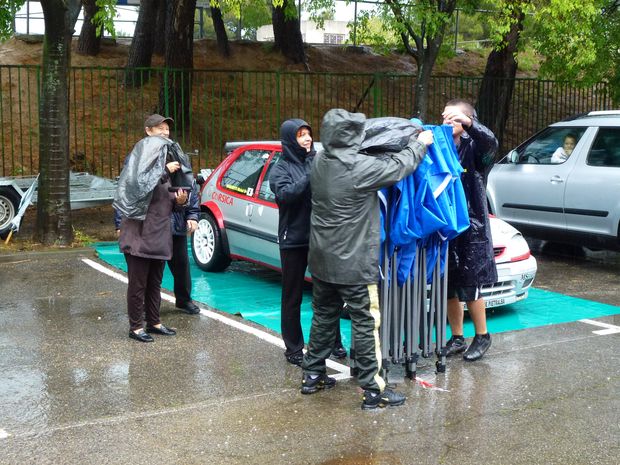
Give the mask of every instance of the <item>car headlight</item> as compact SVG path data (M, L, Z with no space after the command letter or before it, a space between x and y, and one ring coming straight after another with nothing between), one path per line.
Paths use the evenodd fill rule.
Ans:
M529 258L531 254L529 247L526 241L523 236L519 233L512 236L507 247L508 257L511 262L515 262L525 260Z

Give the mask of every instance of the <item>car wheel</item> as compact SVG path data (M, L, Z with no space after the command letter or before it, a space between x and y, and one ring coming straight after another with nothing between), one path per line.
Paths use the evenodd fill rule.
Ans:
M10 230L10 224L18 210L20 199L17 193L12 188L0 188L0 237L4 239Z
M205 271L221 271L227 268L231 261L230 256L224 252L222 243L221 232L214 218L208 214L202 214L198 224L198 228L192 235L192 254L198 267Z

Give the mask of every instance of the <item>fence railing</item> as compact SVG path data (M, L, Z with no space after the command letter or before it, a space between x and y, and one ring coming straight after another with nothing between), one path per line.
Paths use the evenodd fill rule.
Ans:
M311 124L318 139L322 115L331 108L337 107L364 112L368 117L389 116L411 117L416 77L411 75L380 73L357 74L198 70L187 71L156 68L132 70L133 85L127 85L127 71L123 68L73 67L70 73L70 155L74 169L111 177L119 174L125 156L144 134L143 122L147 115L159 110L161 91L163 103L175 98L166 94L169 87L161 83L179 82L190 76L191 95L181 98L185 106L176 118L182 129L172 133L186 151L197 155L193 160L194 169L216 166L223 156L223 143L232 140L279 139L279 126L286 118L303 118ZM41 72L39 66L0 66L0 124L3 129L0 151L0 176L38 173L38 112ZM565 83L532 79L516 79L502 150L506 151L548 124L574 114L595 110L611 109L612 104L607 87L604 83L585 89ZM439 123L441 110L448 99L460 97L476 101L482 78L458 77L433 77L429 87L429 123Z

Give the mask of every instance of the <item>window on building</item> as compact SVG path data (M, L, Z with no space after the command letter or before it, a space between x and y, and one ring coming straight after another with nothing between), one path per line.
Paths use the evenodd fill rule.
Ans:
M324 36L324 43L327 44L343 44L345 39L344 34L325 33Z

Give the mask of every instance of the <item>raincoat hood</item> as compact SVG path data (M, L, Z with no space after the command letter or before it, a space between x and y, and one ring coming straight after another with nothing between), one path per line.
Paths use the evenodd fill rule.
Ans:
M171 140L161 136L150 136L142 139L135 145L120 175L113 203L113 207L119 211L122 216L133 219L144 220L155 188L160 181L165 172L166 157Z
M297 141L297 134L298 130L305 127L309 129L311 136L312 134L312 128L307 122L301 119L289 119L283 123L280 129L280 137L282 144L283 153L284 157L296 162L303 164L308 153L313 153L315 148L312 144L310 152L306 152L306 149L299 145Z
M361 146L364 135L366 116L361 113L351 113L343 109L332 109L327 112L323 118L321 128L321 140L327 157L338 158L348 166L354 164L355 158Z

